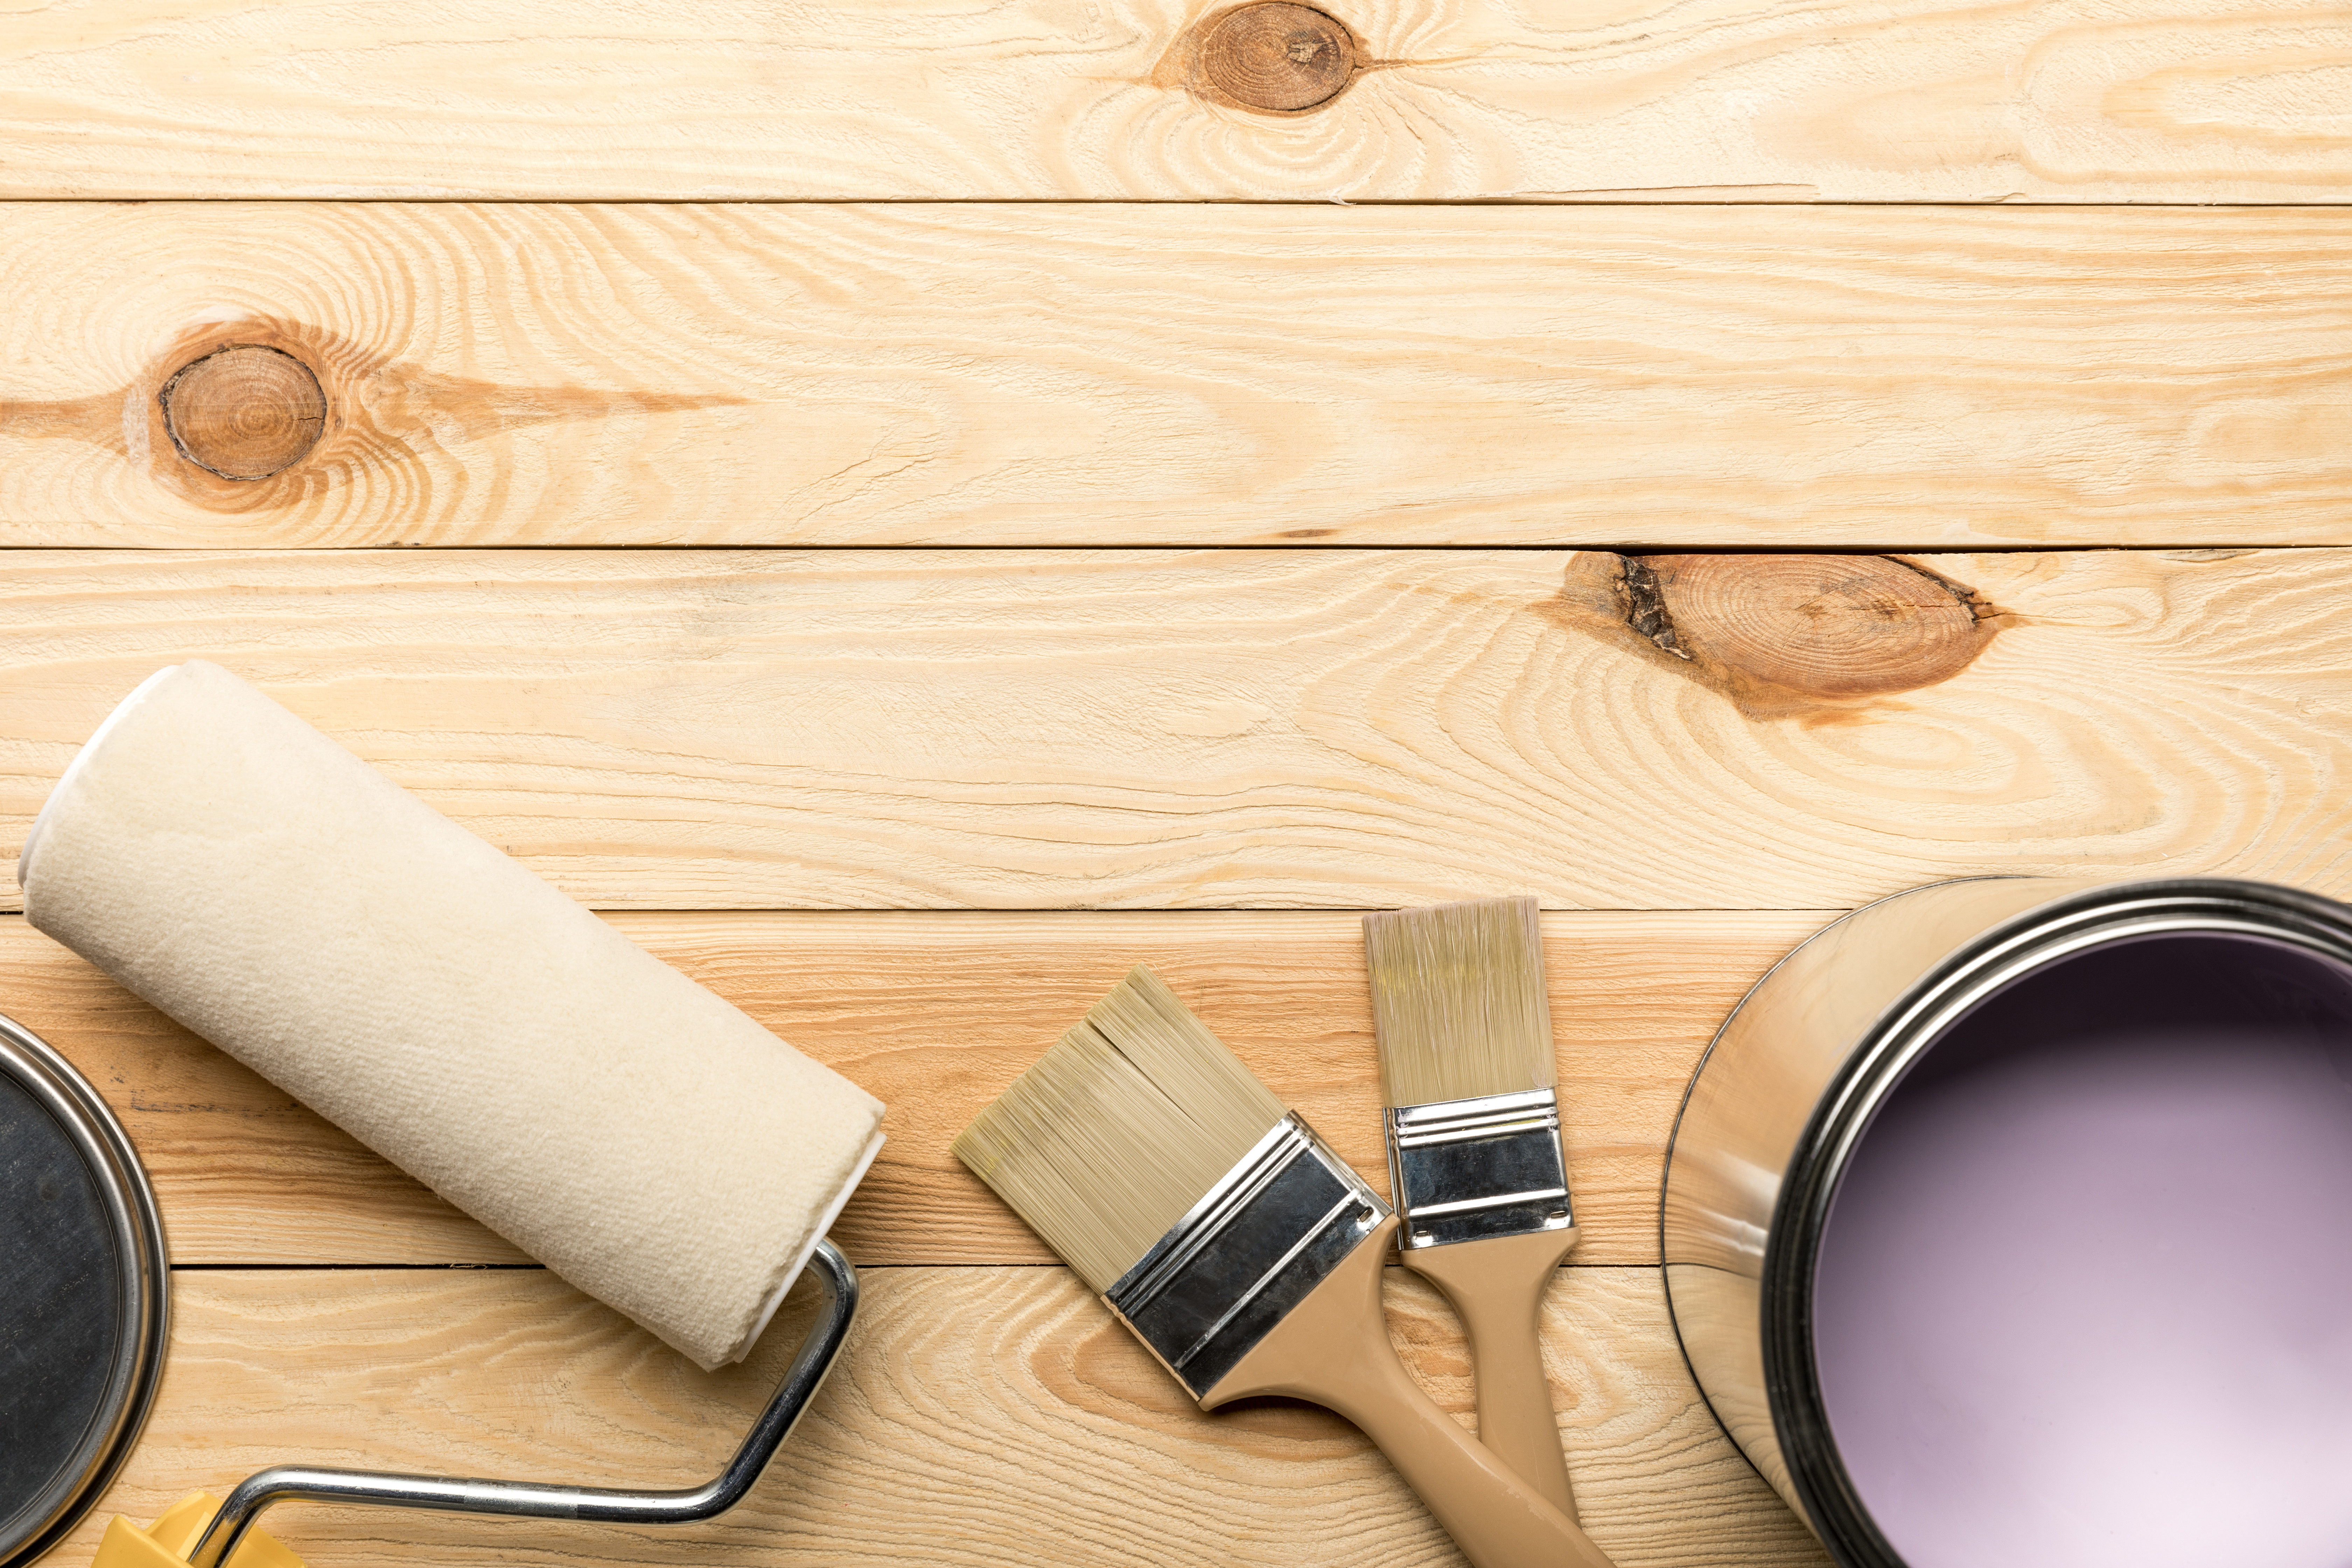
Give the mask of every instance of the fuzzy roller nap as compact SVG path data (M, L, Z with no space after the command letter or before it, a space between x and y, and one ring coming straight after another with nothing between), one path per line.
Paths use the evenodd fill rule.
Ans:
M878 1148L881 1104L643 950L489 845L464 831L226 670L193 661L158 673L122 704L76 759L28 837L19 871L29 922L83 954L139 995L254 1068L589 1294L619 1310L708 1369L743 1356Z

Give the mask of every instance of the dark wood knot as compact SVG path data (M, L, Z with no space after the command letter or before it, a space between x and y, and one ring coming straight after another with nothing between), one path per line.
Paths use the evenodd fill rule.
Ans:
M299 460L316 445L324 430L326 405L320 382L307 364L280 350L256 343L226 345L181 367L160 392L165 425L179 456L215 474L232 480L257 480L275 475Z
M1200 43L1197 68L1202 79L1222 95L1241 105L1265 111L1296 111L1314 108L1333 99L1349 84L1358 66L1357 48L1350 30L1323 11L1282 0L1268 0L1234 8L1214 23Z

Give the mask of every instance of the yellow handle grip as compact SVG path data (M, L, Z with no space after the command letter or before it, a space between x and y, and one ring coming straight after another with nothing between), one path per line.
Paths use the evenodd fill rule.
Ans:
M200 1491L180 1499L144 1531L119 1514L110 1521L93 1560L92 1568L185 1568L186 1556L222 1504L219 1499ZM302 1559L274 1538L257 1529L248 1531L226 1568L305 1568Z

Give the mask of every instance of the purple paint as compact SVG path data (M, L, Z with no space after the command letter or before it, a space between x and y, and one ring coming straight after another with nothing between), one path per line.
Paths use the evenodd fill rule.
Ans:
M1950 1030L1893 1092L1861 1142L1835 1197L1818 1259L1815 1339L1822 1393L1840 1454L1871 1517L1911 1568L2344 1568L2352 1563L2352 969L2278 943L2221 935L2179 935L2119 943L2063 961L2013 985Z

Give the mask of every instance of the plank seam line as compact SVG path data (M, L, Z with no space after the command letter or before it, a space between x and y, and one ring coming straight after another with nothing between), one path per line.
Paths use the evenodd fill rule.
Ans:
M398 1272L417 1273L550 1272L544 1265L534 1263L173 1263L170 1267L173 1273L236 1273L293 1272L297 1273ZM1068 1271L1063 1264L1033 1262L994 1263L946 1260L925 1263L854 1263L860 1274L918 1268L951 1268L1003 1271ZM1623 1269L1656 1271L1664 1267L1662 1263L1598 1263L1570 1262L1560 1268L1584 1270ZM1384 1268L1402 1268L1403 1265L1391 1259Z
M2103 201L2094 202L1994 198L1977 201L1771 200L1735 201L1613 200L1569 195L1554 197L1364 198L1269 197L1159 198L1125 196L967 196L710 197L499 196L110 195L107 196L0 195L5 204L77 205L241 204L331 206L395 205L557 206L834 206L855 205L994 206L1129 206L1379 207L1650 208L1712 210L1751 208L1987 211L2092 211L2352 210L2352 196L2341 201Z
M2109 542L2002 544L1969 542L1785 544L1761 548L1749 545L1660 542L1434 544L1331 542L1154 542L1066 541L1013 543L711 542L697 544L567 543L476 543L301 548L262 544L197 546L176 544L137 545L0 544L0 552L131 556L165 552L229 558L237 556L337 557L509 552L572 553L762 552L775 553L1040 553L1070 552L1202 554L1260 552L1307 552L1517 554L1558 553L1798 555L2073 554L2191 552L2327 551L2352 547L2352 531L2340 541ZM0 518L0 527L39 527Z

